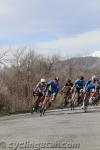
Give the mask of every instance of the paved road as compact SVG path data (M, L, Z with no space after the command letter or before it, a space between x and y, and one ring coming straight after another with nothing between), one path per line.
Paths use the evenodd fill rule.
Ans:
M76 149L83 150L100 150L100 107L96 107L98 108L90 108L88 113L83 113L82 109L78 109L73 112L70 111L65 109L61 110L51 111L46 114L46 116L40 117L39 114L33 114L35 115L30 114L26 114L14 115L0 118L0 150L52 150L72 150Z

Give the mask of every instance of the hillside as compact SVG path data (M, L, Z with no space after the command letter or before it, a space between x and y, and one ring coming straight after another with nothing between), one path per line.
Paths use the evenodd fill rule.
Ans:
M62 61L59 63L59 66L64 69L68 69L70 67L75 68L78 69L76 68L84 70L89 69L95 68L99 69L100 67L100 58L96 57L76 57L78 58L73 58Z

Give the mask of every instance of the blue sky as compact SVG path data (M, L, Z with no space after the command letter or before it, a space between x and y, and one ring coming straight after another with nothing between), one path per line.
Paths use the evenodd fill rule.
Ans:
M19 46L17 47L25 46L29 46L36 50L38 52L45 54L53 54L55 53L64 56L85 55L93 53L96 51L100 51L100 0L0 0L0 47L7 46Z

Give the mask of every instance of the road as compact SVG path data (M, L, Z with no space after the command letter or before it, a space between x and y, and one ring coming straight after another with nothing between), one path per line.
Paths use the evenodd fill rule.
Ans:
M47 111L46 116L40 117L38 113L33 115L28 113L29 114L22 114L3 117L0 118L0 150L52 150L72 150L76 149L83 150L100 150L100 107L90 107L88 113L84 113L82 112L84 111L79 108L77 108L74 112L69 110L63 109L64 110Z

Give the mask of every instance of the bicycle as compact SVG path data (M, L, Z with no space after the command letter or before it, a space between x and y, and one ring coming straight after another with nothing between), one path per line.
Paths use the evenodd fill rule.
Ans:
M76 91L73 91L72 95L71 104L71 110L75 110L73 109L78 106L82 106L83 101L84 97L85 94L83 89L82 88L78 94Z
M96 105L97 106L99 104L100 96L99 92L95 91L94 91L92 92L91 92L89 100L89 104L92 105Z
M46 112L47 107L51 107L52 101L54 101L56 97L57 93L54 93L50 96L45 96L45 97L41 106L40 111L40 116L46 115L45 114L45 110Z
M83 102L83 106L82 109L84 109L85 114L87 111L87 109L89 105L90 92L87 92L87 90L84 94Z
M73 95L72 96L70 100L70 105L71 111L75 109L75 104L76 106L78 96L76 92L75 92L71 94Z
M34 95L32 96L37 97L33 105L31 112L33 115L34 112L38 112L39 111L44 98L44 95L42 93L36 92L32 94Z

